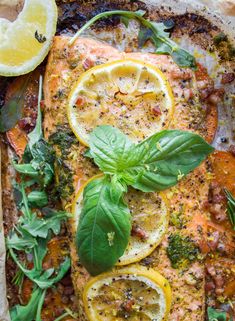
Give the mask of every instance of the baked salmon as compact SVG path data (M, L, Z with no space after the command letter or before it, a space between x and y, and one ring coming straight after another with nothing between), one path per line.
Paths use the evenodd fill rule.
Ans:
M129 58L141 60L158 67L163 73L170 83L175 100L175 115L169 127L196 132L209 141L213 138L216 128L217 113L215 104L205 101L201 105L201 94L202 86L206 87L209 82L209 78L201 67L196 73L191 70L179 68L169 56L138 52L132 53L120 52L113 47L91 38L78 38L71 47L68 43L70 38L66 36L56 36L54 41L47 64L44 82L44 131L47 139L51 139L58 131L69 130L69 126L66 111L66 105L71 88L79 76L93 66L117 60ZM203 261L197 261L181 268L173 268L166 251L171 235L179 233L198 243L206 229L207 213L203 206L208 196L210 178L206 161L184 179L177 186L165 191L170 205L170 211L172 218L176 214L180 216L180 223L176 223L171 219L168 231L159 247L150 256L135 265L145 265L159 271L163 276L169 280L173 294L173 301L169 321L203 321L205 317L205 294L204 290L205 276L205 267ZM97 167L87 158L83 156L86 147L75 140L66 147L57 148L58 157L63 160L57 167L57 180L65 191L62 195L62 200L65 208L69 211L75 195L81 185L98 172ZM80 321L87 321L82 299L82 293L85 285L90 277L88 273L79 261L74 240L76 230L73 219L69 221L71 237L72 276L77 298Z

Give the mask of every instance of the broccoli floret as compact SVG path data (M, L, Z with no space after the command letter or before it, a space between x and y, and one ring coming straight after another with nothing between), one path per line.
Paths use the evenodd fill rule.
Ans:
M192 262L196 259L199 253L199 249L198 248L190 237L184 237L178 234L171 234L168 239L169 243L167 249L167 254L171 262L172 267L177 269L182 268L180 269L185 268Z

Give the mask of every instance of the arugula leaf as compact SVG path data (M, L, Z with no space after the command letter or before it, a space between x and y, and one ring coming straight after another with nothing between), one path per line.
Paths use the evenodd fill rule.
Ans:
M27 197L28 197L28 201L30 206L33 207L41 208L47 205L48 204L48 200L47 195L45 191L39 191L33 190L35 191L30 192Z
M91 275L96 275L110 268L116 263L118 259L124 252L128 243L131 229L131 219L130 212L123 200L123 190L112 184L107 176L106 177L98 178L89 183L84 190L83 200L84 204L82 209L76 238L76 242L81 263L84 265Z
M23 233L19 236L16 232L13 232L7 237L6 241L6 245L8 249L12 248L20 251L27 251L30 249L31 249L37 245L37 240L26 233L23 234Z
M215 308L209 307L208 306L207 312L208 316L208 320L211 321L225 321L227 320L226 313L226 312L214 309Z
M42 119L41 110L40 106L42 98L42 76L40 76L39 80L39 84L38 101L38 114L35 128L34 129L31 133L28 134L29 143L28 144L31 151L33 146L33 145L39 141L43 137L42 124Z
M106 18L113 15L117 15L121 17L121 21L127 26L130 19L136 19L140 24L139 41L139 45L143 46L147 40L151 40L156 48L155 54L164 54L171 55L174 61L181 67L189 67L195 70L197 69L195 57L185 50L180 48L179 45L169 38L170 36L166 30L170 28L166 26L162 23L158 23L147 20L143 17L145 11L140 10L135 12L120 10L114 10L101 13L97 15L88 21L73 37L68 44L72 45L79 35L93 24L99 19Z
M225 188L225 192L227 199L227 210L228 216L232 225L234 230L235 230L235 199L231 193L227 190Z
M17 305L13 307L10 311L10 313L11 321L20 321L24 320L31 321L35 321L33 320L39 321L39 318L35 319L36 315L40 314L42 306L40 305L39 304L42 298L44 299L46 291L39 288L35 288L33 292L29 301L27 305L23 306L21 305ZM38 308L39 305L39 310Z
M104 173L109 174L115 174L121 180L137 189L145 192L158 191L163 190L175 185L180 179L198 166L214 149L199 136L193 133L179 130L165 130L151 136L142 142L136 145L130 142L130 140L119 130L110 126L99 126L94 129L90 136L89 142L90 146L90 153L95 162Z
M31 219L25 218L21 221L22 225L21 225L23 229L27 231L28 233L34 237L47 238L48 236L49 231L52 230L55 235L58 235L60 231L61 223L62 220L66 220L68 217L68 213L63 211L59 212L54 212L57 213L51 216L42 218L39 219L36 214L33 214L33 215Z
M0 113L0 132L5 132L13 128L16 124L22 117L24 102L24 95L29 82L29 81L31 77L30 74L25 80L22 86L19 90L18 89L6 104L1 108Z

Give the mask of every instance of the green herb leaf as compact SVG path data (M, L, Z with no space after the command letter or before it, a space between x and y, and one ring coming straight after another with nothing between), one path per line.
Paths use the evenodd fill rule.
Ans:
M117 15L121 17L121 20L127 27L130 19L136 19L140 24L139 41L139 45L143 46L147 40L151 40L156 48L155 54L164 54L171 55L174 61L181 67L188 67L193 69L197 69L195 57L185 50L181 49L178 44L173 41L169 38L169 33L165 31L170 28L161 23L158 23L147 20L142 16L146 13L141 10L135 12L120 10L116 10L114 11L109 11L101 13L97 15L87 22L75 35L69 42L70 46L74 42L81 33L88 28L98 20L100 19L109 17L113 15Z
M227 320L226 313L226 312L214 309L215 308L209 307L208 307L207 311L208 317L208 321L225 321Z
M11 321L21 321L23 320L32 321L36 320L36 315L42 311L38 311L38 306L41 298L45 299L44 298L45 294L45 290L41 290L40 288L36 288L38 289L34 289L34 290L29 301L27 305L23 306L21 305L17 305L13 307L10 311L10 313Z
M45 191L38 191L34 190L28 194L28 201L30 206L33 207L41 208L47 205L48 204L48 200L47 195Z
M38 114L37 118L36 125L33 131L28 135L29 141L28 146L29 144L30 149L32 149L33 145L39 141L43 136L42 125L42 121L41 110L40 106L42 98L42 76L40 76L39 80L39 84L38 101Z
M231 193L227 190L225 188L225 192L227 199L227 210L228 216L232 225L234 230L235 230L235 199Z
M21 88L17 91L14 94L8 102L1 108L0 113L0 132L5 132L13 128L22 117L24 102L24 95L29 81L31 77L29 76L28 76Z
M92 275L96 275L109 269L115 264L120 256L122 256L128 243L131 229L131 218L129 210L125 203L123 201L123 190L113 185L107 177L95 179L86 186L83 197L83 207L78 228L76 240L79 255L81 262Z
M90 152L95 162L104 173L109 174L114 174L122 181L129 185L144 192L158 191L166 189L176 184L183 177L198 166L214 149L199 136L190 132L175 130L165 130L153 135L137 145L134 144L119 130L110 126L99 126L94 129L90 136L89 142L90 146Z
M20 236L15 232L13 232L7 237L6 242L7 248L10 249L10 248L15 249L19 251L23 251L28 252L29 249L31 249L37 245L37 241L35 238L31 237L31 235L26 232L27 233L22 233L22 230Z
M63 211L59 212L55 212L50 216L42 218L38 218L36 214L33 214L32 218L30 219L25 218L25 219L21 221L22 223L22 228L24 229L34 237L47 238L48 236L49 231L52 230L55 235L58 235L60 231L61 225L62 220L66 220L68 217L68 213Z
M39 172L30 164L19 164L13 163L13 165L16 171L24 175L31 177L37 177L39 176Z

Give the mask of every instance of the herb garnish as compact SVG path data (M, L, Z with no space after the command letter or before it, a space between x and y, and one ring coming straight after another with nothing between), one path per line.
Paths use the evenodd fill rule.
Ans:
M217 310L211 307L208 307L207 311L208 319L210 321L226 321L227 319L226 312L219 310ZM232 319L230 320L232 321Z
M101 13L97 15L91 19L76 33L70 41L69 44L72 45L79 35L93 24L99 19L106 18L113 15L117 15L121 17L122 22L127 26L130 19L136 19L140 24L140 29L138 37L139 39L139 45L143 46L147 40L151 40L156 47L155 54L164 54L171 55L174 61L181 67L188 67L196 70L196 61L194 57L190 53L183 49L181 49L177 43L170 39L170 34L165 30L170 29L166 25L148 20L143 17L146 12L142 10L139 10L135 12L119 10L114 11L109 11Z
M47 205L48 201L45 189L53 179L54 173L53 164L54 158L51 147L43 138L41 119L40 105L42 86L42 79L40 76L40 90L38 106L38 115L36 127L28 136L29 140L24 156L24 160L30 163L14 164L15 169L21 174L21 178L20 182L14 184L14 194L17 200L17 206L23 215L19 219L17 224L12 230L6 240L7 247L12 258L18 267L19 271L16 280L20 285L22 282L22 274L27 277L33 282L34 286L29 302L26 306L17 305L11 309L10 313L12 321L20 321L24 320L31 321L41 321L41 312L45 296L47 289L62 279L70 267L70 260L67 256L57 269L51 268L45 270L43 267L43 261L47 253L47 244L52 237L59 234L62 221L68 220L68 213L47 208L41 208ZM27 265L27 259L26 257L29 253L32 258L33 267L30 270ZM24 262L16 253L16 251L25 252L25 257ZM30 192L27 191L30 187ZM40 215L37 214L40 210Z
M114 265L125 250L130 236L130 215L127 207L123 200L124 193L126 193L128 185L145 192L161 191L177 184L179 179L179 170L181 174L180 179L198 166L214 149L199 136L193 133L179 130L165 130L151 136L138 144L134 144L131 140L118 129L111 126L104 125L95 128L89 138L89 151L85 154L92 159L105 175L103 178L97 178L88 184L84 190L83 199L84 206L81 213L77 234L77 242L78 252L81 262L92 275L105 271ZM112 234L112 242L109 241Z
M225 188L225 192L227 199L227 210L228 216L232 225L234 230L235 230L235 199L231 193L227 190Z
M188 237L184 237L178 234L171 234L168 239L169 243L167 249L167 254L171 262L172 267L176 269L183 269L187 267L189 263L194 262L197 257L199 252L198 248L192 240Z

